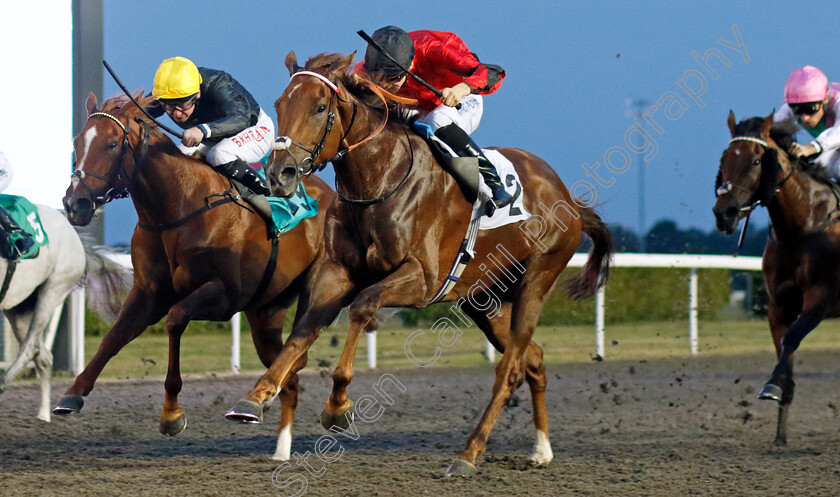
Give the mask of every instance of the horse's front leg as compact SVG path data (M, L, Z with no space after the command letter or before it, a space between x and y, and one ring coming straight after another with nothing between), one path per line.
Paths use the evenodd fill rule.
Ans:
M780 403L779 415L777 429L776 445L786 445L786 429L787 411L793 400L795 384L793 380L793 355L804 338L811 331L826 317L828 308L823 287L809 289L803 295L803 309L785 332L784 320L771 320L771 328L777 348L778 362L773 371L770 378L757 396L762 400L774 400Z
M343 351L333 375L334 388L321 415L321 423L327 430L335 426L343 430L348 428L351 421L344 415L353 407L353 402L347 397L346 388L353 379L353 363L361 332L367 330L377 311L383 307L408 307L422 305L427 292L423 268L418 259L409 259L385 279L361 291L349 308L350 327Z
M160 415L160 431L163 435L174 436L181 432L187 425L186 412L179 406L177 397L182 387L182 379L180 373L180 343L182 334L191 320L204 320L221 321L229 318L232 312L231 303L225 291L225 286L221 280L217 279L205 283L181 301L171 307L166 320L166 325L169 337L169 356L168 367L165 383L165 399Z
M226 419L247 423L258 423L262 421L265 406L282 390L290 379L305 363L304 356L323 329L330 325L338 315L339 311L349 303L354 296L355 286L350 279L346 269L333 261L328 261L319 270L313 281L313 289L306 312L295 324L279 355L268 370L257 382L252 390L226 413Z
M0 394L11 383L30 360L34 359L39 351L39 345L43 340L48 326L56 308L60 306L67 294L68 290L54 288L45 283L46 288L40 290L34 293L35 299L35 305L27 310L25 305L21 305L19 309L10 309L6 311L19 344L19 350L16 357L0 377ZM38 416L43 415L43 404ZM45 420L49 422L49 414Z
M165 305L156 299L154 293L142 292L134 287L129 294L117 320L114 325L103 338L94 356L61 398L52 413L59 415L64 415L80 411L83 405L83 397L88 395L93 388L96 380L109 360L114 356L127 344L142 333L147 327L161 319L165 312Z
M768 319L777 357L781 355L782 341L785 334L790 328L801 310L801 306L798 300L799 295L793 295L783 299L774 298L771 294L771 299L768 311ZM793 394L793 383L791 378L784 390L789 396L788 401L782 401L781 387L768 383L759 394L759 398L779 401L778 418L775 445L786 445L786 423Z

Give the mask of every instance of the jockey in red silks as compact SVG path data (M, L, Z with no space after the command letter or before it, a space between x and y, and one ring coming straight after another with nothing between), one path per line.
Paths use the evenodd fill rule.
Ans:
M815 139L807 145L795 143L791 146L789 152L793 157L808 156L815 156L814 163L826 172L828 176L835 180L840 179L840 123L837 118L840 111L840 83L829 84L828 78L817 67L806 66L793 71L785 85L785 103L778 112L774 114L774 123L794 123L802 128Z
M492 93L500 87L505 74L501 67L483 64L458 36L453 33L423 30L409 33L395 26L386 26L375 31L371 38L399 63L395 63L372 46L368 45L364 62L357 65L355 73L361 76L368 75L385 89L400 96L419 100L419 107L429 113L418 121L428 127L429 131L446 144L460 157L473 157L478 159L479 171L492 194L492 206L488 214L511 203L514 199L505 189L494 166L469 135L478 128L483 111L483 95ZM441 91L440 97L405 73L401 66Z

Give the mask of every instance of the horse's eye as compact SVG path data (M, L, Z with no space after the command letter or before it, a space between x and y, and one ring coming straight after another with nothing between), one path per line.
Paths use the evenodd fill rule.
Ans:
M326 109L326 105L324 104L320 104L322 105L319 105L316 111L318 113L323 113Z
M115 140L109 140L108 145L109 148L116 148L118 145L117 141Z
M761 164L761 160L760 158L756 158L755 160L754 158L753 165L756 166L757 166Z

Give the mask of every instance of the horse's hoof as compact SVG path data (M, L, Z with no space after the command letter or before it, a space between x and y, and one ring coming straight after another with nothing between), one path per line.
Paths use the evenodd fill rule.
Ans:
M475 465L469 462L459 458L455 458L446 471L445 477L457 476L466 477L470 477L475 475L477 471Z
M183 414L177 418L173 420L168 421L161 419L159 428L161 433L166 436L174 436L184 430L187 426L187 418L185 414Z
M263 409L261 405L251 401L243 399L238 401L226 414L225 417L230 420L245 423L257 424L262 422L263 418Z
M787 442L786 437L783 437L777 436L775 440L774 441L774 445L780 447L782 447L787 446Z
M79 413L83 406L84 402L83 398L81 396L73 395L66 395L61 397L58 403L52 412L57 415L67 415L74 412Z
M320 418L321 423L324 428L331 431L346 431L354 421L354 412L349 408L339 414L335 414L329 413L325 408L322 412ZM352 402L350 402L350 406L352 406Z
M773 400L781 403L782 397L782 390L779 386L772 383L767 383L762 389L758 395L758 398L764 400Z

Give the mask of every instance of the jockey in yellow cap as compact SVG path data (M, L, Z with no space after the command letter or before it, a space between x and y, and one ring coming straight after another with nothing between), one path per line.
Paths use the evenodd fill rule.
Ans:
M238 82L226 72L197 66L191 60L181 57L173 57L163 61L155 74L153 94L161 107L149 109L152 116L157 117L165 112L184 130L181 148L185 154L190 155L197 151L202 154L207 162L219 172L238 181L256 193L268 195L269 191L263 180L249 163L257 163L270 152L275 133L273 120L264 112L251 94Z

